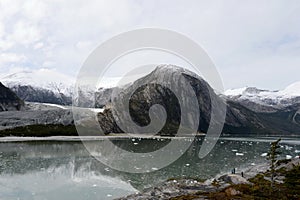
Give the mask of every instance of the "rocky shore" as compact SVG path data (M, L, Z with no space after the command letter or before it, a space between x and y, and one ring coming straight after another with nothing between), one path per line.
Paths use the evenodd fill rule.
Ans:
M191 179L171 179L154 187L146 189L144 191L121 198L116 200L184 200L194 199L196 200L209 199L283 199L300 199L300 192L296 189L300 187L300 158L296 158L291 160L283 160L279 161L276 170L275 186L271 187L271 183L269 171L268 172L269 165L266 163L248 168L243 171L243 176L240 174L227 174L219 176L209 180L204 181Z

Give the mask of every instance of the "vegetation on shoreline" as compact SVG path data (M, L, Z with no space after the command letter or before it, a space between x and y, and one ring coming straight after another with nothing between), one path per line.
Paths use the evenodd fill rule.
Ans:
M22 127L18 127L11 129L0 130L0 137L14 136L23 137L40 137L59 136L78 136L78 134L74 125L63 125L59 124L55 125L53 124L50 124L46 125L30 125Z
M205 197L209 199L222 200L240 199L243 200L253 200L257 199L262 200L267 200L271 199L278 200L300 200L300 162L295 162L299 164L293 164L291 159L277 160L277 156L280 154L279 147L280 138L276 141L271 143L270 150L269 150L267 159L270 161L270 168L266 172L257 174L255 177L248 179L249 184L233 184L219 191L211 192L196 192L195 194L185 195L180 196L171 198L171 200L183 200L198 199L202 197ZM292 165L292 168L288 167L287 168L288 164ZM281 180L276 180L277 177L281 177ZM212 183L214 184L216 180Z
M267 172L258 174L254 177L249 179L248 178L249 184L239 184L235 185L233 184L219 191L211 192L202 192L200 191L193 194L188 194L170 198L170 200L188 200L206 198L204 199L223 200L230 200L234 199L245 200L257 200L255 199L264 200L300 200L300 164L294 165L292 169L282 168L275 170L276 176L284 177L282 182L276 182L272 183L271 179L268 177L272 174L269 169ZM281 162L288 162L292 160L281 160Z

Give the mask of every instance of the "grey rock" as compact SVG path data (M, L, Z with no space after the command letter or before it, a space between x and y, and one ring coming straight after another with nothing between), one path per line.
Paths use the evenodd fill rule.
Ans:
M244 178L239 175L235 174L227 174L229 175L224 175L219 178L218 180L223 181L226 183L238 185L236 184L251 184L247 181L248 180Z
M194 194L198 192L215 192L220 190L220 189L211 185L207 185L201 182L191 179L181 179L179 180L173 180L167 181L156 186L151 188L146 189L142 192L125 197L117 199L118 200L135 200L139 199L140 200L157 199L159 200L164 199L166 200L175 197L181 196L183 195ZM199 199L203 199L207 198L205 196L201 197L199 195Z

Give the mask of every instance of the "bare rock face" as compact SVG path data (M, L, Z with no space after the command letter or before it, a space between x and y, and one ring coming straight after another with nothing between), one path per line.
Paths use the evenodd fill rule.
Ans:
M8 88L6 87L0 82L0 111L10 111L21 110L24 106L24 102L13 92Z
M118 126L115 121L112 113L110 109L107 109L103 111L105 112L99 113L98 114L98 119L100 123L101 121L101 127L104 132L104 134L115 133L121 133L123 132Z

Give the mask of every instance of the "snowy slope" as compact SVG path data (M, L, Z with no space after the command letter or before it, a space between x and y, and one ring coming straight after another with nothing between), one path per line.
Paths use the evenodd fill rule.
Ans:
M284 90L280 91L282 93L280 94L287 97L291 97L300 96L300 82L295 82L297 83L294 83L290 85L286 88Z
M55 70L45 69L39 69L37 70L31 70L21 71L1 77L0 80L2 82L9 87L17 86L21 85L22 86L33 86L31 87L46 89L52 91L56 93L63 93L68 96L70 96L72 92L72 88L74 84L75 80L71 77L64 74L60 73Z

